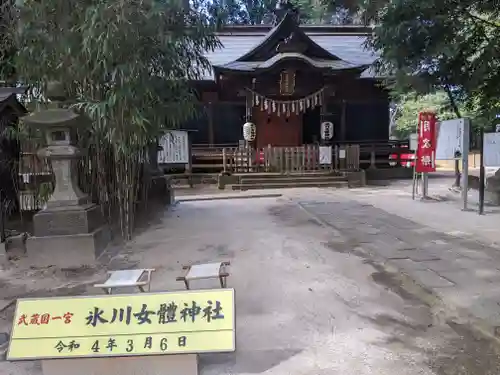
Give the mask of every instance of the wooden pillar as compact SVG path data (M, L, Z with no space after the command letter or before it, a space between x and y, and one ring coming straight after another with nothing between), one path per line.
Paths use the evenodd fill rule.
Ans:
M253 103L253 96L252 92L247 90L246 95L246 121L252 121Z
M211 148L214 144L214 103L209 101L208 106L208 135L209 145Z
M341 105L341 114L340 133L340 141L346 141L346 101L344 100L342 100Z
M321 124L326 121L325 114L326 116L326 101L327 95L326 97L325 92L326 88L324 88L321 94L321 98L320 115L320 126L321 128ZM320 138L321 145L322 144L326 143L325 142L324 140ZM320 136L321 138L321 133Z

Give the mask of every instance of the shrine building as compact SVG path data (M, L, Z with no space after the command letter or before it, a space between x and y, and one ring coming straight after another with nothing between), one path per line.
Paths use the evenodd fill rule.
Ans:
M235 145L243 139L241 126L248 120L256 125L256 139L254 145L258 150L268 146L291 147L317 143L320 139L321 122L328 121L334 124L332 144L389 141L389 92L381 85L383 77L378 77L373 66L376 56L364 47L364 42L373 29L366 26L322 26L300 25L297 12L286 10L280 21L276 26L226 26L218 35L223 47L206 54L213 68L201 81L194 82L200 97L200 103L204 108L202 116L186 124L186 128L198 130L193 135L193 144L215 147Z

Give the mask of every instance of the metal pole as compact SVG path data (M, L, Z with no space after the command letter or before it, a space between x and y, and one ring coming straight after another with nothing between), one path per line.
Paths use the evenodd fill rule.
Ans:
M462 125L462 144L461 146L462 150L461 154L462 160L462 171L461 175L462 181L462 191L463 209L465 212L468 208L468 163L469 155L470 133L469 131L470 127L470 119L464 117Z
M428 173L422 173L422 197L423 199L427 199L428 197Z
M480 164L479 187L479 215L483 215L484 213L484 209L485 187L485 178L484 155L484 130L481 126L480 133Z

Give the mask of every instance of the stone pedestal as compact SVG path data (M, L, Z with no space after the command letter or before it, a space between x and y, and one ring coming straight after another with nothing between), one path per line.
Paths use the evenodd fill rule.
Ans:
M39 156L50 160L55 178L54 190L44 209L34 216L34 236L29 238L27 242L27 253L32 262L40 266L54 265L60 267L76 267L93 264L106 247L110 239L109 229L105 225L99 207L90 202L90 198L79 189L77 178L77 161L81 154L79 149L73 144L75 128L80 125L83 117L67 109L52 109L33 113L24 119L27 124L45 130L46 135L47 147L38 152Z
M6 251L6 246L5 242L0 242L0 266L2 266L6 264L8 260L8 259Z
M182 355L167 355L147 356L125 357L103 358L42 360L43 375L86 375L95 374L118 375L198 375L198 363L196 354L184 354Z
M493 205L500 206L500 169L494 170L487 171L485 178L486 187L485 188L485 200L489 203Z

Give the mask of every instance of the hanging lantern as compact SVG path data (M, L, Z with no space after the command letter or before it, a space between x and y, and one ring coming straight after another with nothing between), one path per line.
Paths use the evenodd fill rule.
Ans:
M321 138L324 140L331 140L333 137L334 127L332 122L325 122L321 123Z
M243 136L245 141L250 142L254 141L256 137L256 127L254 123L250 122L246 122L243 126Z

